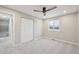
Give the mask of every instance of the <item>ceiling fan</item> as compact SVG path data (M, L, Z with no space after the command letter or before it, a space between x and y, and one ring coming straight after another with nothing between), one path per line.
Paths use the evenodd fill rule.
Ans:
M44 15L45 16L47 11L49 11L53 10L57 8L56 6L53 7L49 9L46 9L46 7L43 7L42 10L34 10L32 11L38 12L42 12Z

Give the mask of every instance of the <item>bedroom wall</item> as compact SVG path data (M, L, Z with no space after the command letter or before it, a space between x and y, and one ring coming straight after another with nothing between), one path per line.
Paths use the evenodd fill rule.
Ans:
M71 14L65 15L58 17L54 17L60 20L60 31L58 32L48 31L48 21L51 19L46 20L43 21L43 36L49 38L53 39L54 38L59 39L57 40L62 40L74 43L77 43L77 13L73 13ZM50 18L52 19L54 18Z

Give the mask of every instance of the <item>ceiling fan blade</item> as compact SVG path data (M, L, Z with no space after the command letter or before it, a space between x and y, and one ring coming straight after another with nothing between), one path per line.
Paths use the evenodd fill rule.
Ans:
M43 12L39 10L34 10L32 11L39 12Z
M56 6L55 7L45 10L48 11L58 8Z

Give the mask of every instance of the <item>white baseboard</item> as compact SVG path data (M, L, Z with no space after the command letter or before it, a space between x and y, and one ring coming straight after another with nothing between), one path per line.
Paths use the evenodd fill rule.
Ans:
M74 45L78 46L78 43L68 41L60 39L54 38L45 37L45 39L50 39L55 40L60 42L64 42L65 43Z
M70 44L75 45L79 45L77 43L64 40L58 39L53 39L59 41Z

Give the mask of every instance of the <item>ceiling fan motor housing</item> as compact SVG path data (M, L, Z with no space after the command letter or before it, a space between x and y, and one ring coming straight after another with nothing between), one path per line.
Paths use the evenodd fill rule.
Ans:
M43 7L43 13L47 12L46 11L46 7Z

